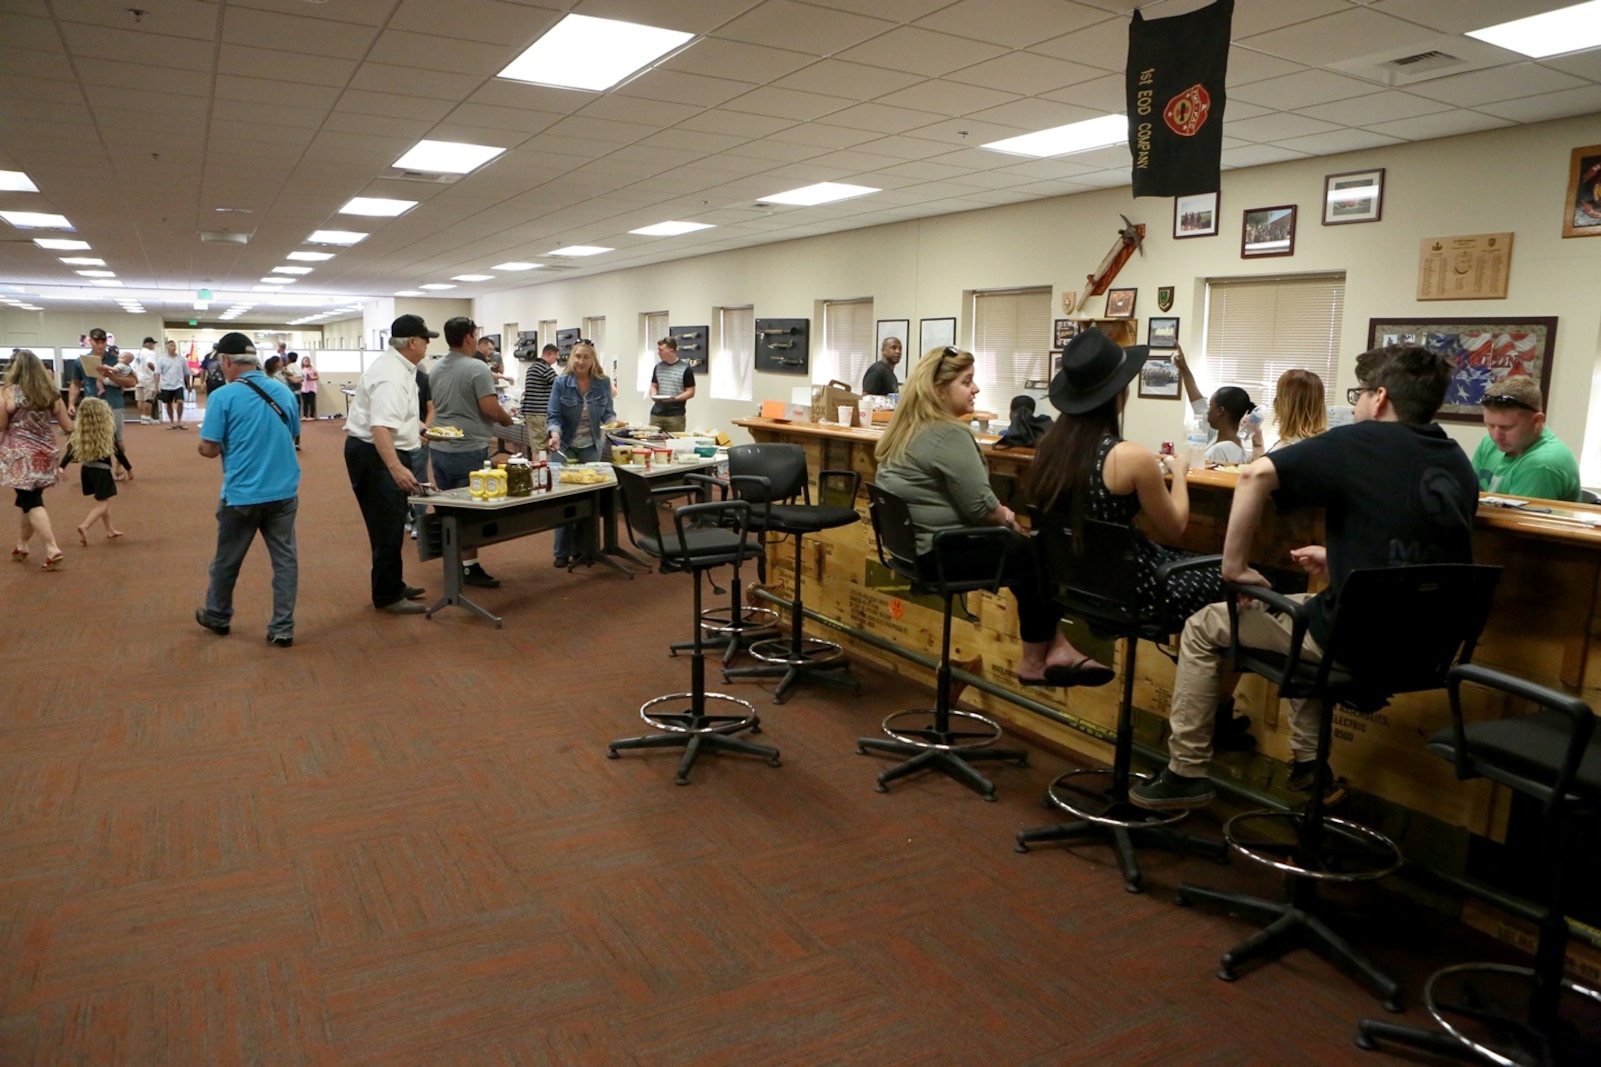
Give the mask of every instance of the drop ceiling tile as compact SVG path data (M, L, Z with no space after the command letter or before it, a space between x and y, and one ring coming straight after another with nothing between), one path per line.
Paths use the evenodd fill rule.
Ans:
M403 0L386 23L390 31L408 31L441 43L440 38L453 38L495 45L509 51L494 69L499 71L516 54L546 32L561 19L563 12L551 9L567 5L551 4L547 6L514 5L491 0L450 0L449 18L442 18L438 0Z
M1372 83L1321 70L1308 70L1244 85L1229 90L1229 98L1285 110L1295 110L1376 93L1381 89Z
M919 182L941 180L952 180L959 181L970 172L965 168L921 160L900 163L874 172L872 176L876 179L883 177L895 177Z
M704 109L696 105L685 104L606 94L585 106L578 114L583 117L615 120L661 128L672 126L699 113Z
M211 42L176 36L147 34L141 36L139 58L148 65L193 71L211 71L215 46ZM120 62L129 55L129 39L124 31L78 23L60 23L61 31L66 41L68 52L80 59L94 59ZM58 47L45 47L40 50L47 53L57 51Z
M160 92L147 89L130 89L105 86L85 86L85 95L90 105L98 113L103 109L128 109L151 115L183 116L195 119L204 119L210 105L206 98Z
M0 70L27 71L27 77L31 80L43 81L47 80L77 84L77 78L74 68L65 53L34 53L27 50L0 45ZM7 41L5 37L0 37L0 42Z
M945 115L960 115L1009 102L1017 98L1017 94L977 86L960 84L953 80L931 80L879 97L872 102L883 105L908 108Z
M1103 160L1087 160L1078 155L1020 162L1005 168L1005 173L1012 175L1019 180L1057 180L1093 172L1102 168ZM1119 158L1127 164L1128 156L1125 149Z
M835 59L881 67L923 76L942 76L958 69L1005 54L1007 50L1000 46L967 40L960 37L907 26L894 29L866 44L851 48L834 56Z
M962 174L947 179L954 184L989 190L1007 189L1016 184L1017 176L1001 170L971 170L964 167L958 167Z
M1519 123L1531 123L1601 112L1601 86L1590 85L1584 87L1528 97L1502 103L1480 105L1477 110Z
M725 103L725 109L799 121L815 120L821 116L849 107L851 103L848 99L769 86L763 86Z
M1378 12L1424 25L1444 33L1457 34L1529 16L1567 5L1571 0L1556 3L1551 0L1379 0L1372 5Z
M564 116L560 114L527 109L504 108L472 103L464 103L449 112L441 121L447 124L502 131L519 137L535 134L547 129ZM510 137L502 135L498 140L505 141ZM512 147L501 142L497 147Z
M720 77L765 84L817 61L818 56L785 48L772 48L739 40L731 40L711 36L701 38L663 64L663 69L671 71L681 70L692 73L714 73Z
M217 80L216 99L313 109L325 112L332 109L340 98L340 90L334 87L314 85L274 79L222 75Z
M609 165L615 161L618 165L629 168L629 172L639 176L655 175L663 171L701 161L706 157L706 153L684 146L642 142L623 147L605 157L605 163Z
M678 128L661 130L641 140L640 145L687 150L701 155L725 151L745 143L748 139L743 137Z
M1236 41L1265 32L1323 16L1349 10L1349 0L1274 0L1270 3L1247 3L1237 6L1232 25L1232 37Z
M900 133L926 125L935 115L929 112L886 106L874 103L868 103L846 108L825 116L817 121L825 124L873 131L887 134Z
M702 111L678 124L679 128L749 138L763 138L795 125L793 120L771 116L764 116L721 109L712 109Z
M1019 49L1083 28L1106 18L1102 12L1057 0L1011 0L1003 5L986 0L960 0L958 2L917 20L917 26L954 35Z
M212 115L220 120L257 121L272 124L313 129L320 128L329 114L325 109L294 107L264 104L259 102L242 100L216 99L213 103Z
M566 116L549 128L548 134L570 138L579 138L614 146L632 143L657 132L657 127L642 123L623 122L590 117L585 113L572 116Z
M156 88L163 92L200 97L209 96L212 90L212 77L208 72L175 70L141 64L123 62L119 63L91 63L82 65L82 79L85 84L132 89Z
M1540 65L1567 73L1597 83L1601 83L1601 49L1593 49L1589 51L1556 57L1542 61Z
M450 103L440 100L414 96L349 89L340 96L334 114L373 115L407 120L413 123L429 123L441 120L453 110Z
M274 78L318 85L342 87L348 84L358 65L356 61L313 56L243 45L224 44L219 51L220 70L245 74L270 71Z
M1257 143L1278 141L1292 137L1301 137L1333 131L1340 128L1336 124L1298 114L1284 113L1274 113L1250 119L1229 123L1226 130L1231 136Z
M947 75L950 80L1027 96L1046 93L1104 76L1105 69L1024 52L1012 54L964 68Z
M1252 167L1302 158L1306 158L1306 154L1272 145L1255 144L1243 148L1226 150L1222 153L1221 160L1222 169L1231 169Z
M1226 86L1230 94L1235 93L1238 88L1268 79L1277 78L1313 69L1303 65L1235 45L1230 50Z
M8 103L33 100L83 106L83 95L79 86L71 82L37 79L27 76L2 76L0 80L0 108Z
M430 121L389 116L368 115L337 110L328 116L321 129L333 133L362 133L389 138L399 146L386 164L403 154L410 146L432 132L435 124Z
M1126 61L1128 45L1128 20L1115 18L1100 22L1029 47L1030 52L1065 60L1088 67L1121 71Z
M819 8L786 0L768 0L717 29L718 37L778 48L796 50L820 57L834 55L895 28L894 22L826 8Z
M815 146L784 142L768 139L750 141L728 150L724 154L737 157L746 157L766 161L772 164L784 164L801 162L823 154L824 150Z
M303 147L310 144L318 131L302 128L276 126L252 122L242 122L238 123L213 121L209 128L207 147L208 152L237 153L250 155L252 141L277 146L290 146Z
M1389 90L1362 97L1300 109L1300 114L1348 126L1370 126L1376 123L1448 110L1448 105L1419 97L1403 91Z
M367 53L378 34L372 27L315 17L305 17L229 6L223 9L223 43L248 46L269 42L276 48L296 53L344 59L362 59Z
M317 17L375 27L383 26L395 11L395 0L339 0L339 2L320 9ZM301 15L307 11L306 0L228 0L231 8L248 8L262 11Z
M1468 133L1510 125L1507 120L1469 110L1456 110L1437 114L1421 116L1372 125L1370 129L1406 140L1422 140Z
M1087 119L1100 117L1103 113L1082 107L1040 98L1030 98L975 113L965 117L975 122L992 122L1031 131L1047 129Z
M468 74L365 62L359 67L350 83L350 88L374 92L427 97L456 103L466 98L484 83L484 75Z
M554 113L567 114L575 112L596 98L596 94L534 85L495 78L488 81L466 98L466 102L498 107L527 108Z
M985 161L995 159L996 153L981 151L978 146L1031 131L1025 128L986 122L976 122L969 119L950 119L911 131L911 136L943 144L950 153L967 149L964 155L972 160L964 164L977 168L988 168L994 164Z
M416 66L421 57L426 57L426 65L430 68L459 72L478 72L483 76L495 75L517 54L504 43L486 43L457 39L434 32L416 33L387 28L380 34L370 50L362 58L366 61L408 67ZM452 10L452 18L436 20L436 24L457 22L456 13ZM460 0L451 0L453 6Z
M807 165L825 168L842 175L852 175L859 176L902 165L904 161L890 157L877 155L860 149L848 149L823 155L807 161Z
M917 84L925 79L919 74L888 70L881 67L829 58L818 61L803 69L776 80L773 84L782 88L841 96L855 100L868 100Z
M1379 14L1369 8L1346 8L1335 13L1260 34L1235 38L1252 49L1311 66L1327 66L1335 62L1369 55L1376 51L1430 37L1429 32L1395 18Z
M756 88L755 83L689 73L664 71L659 68L642 75L613 91L619 95L669 101L706 107L715 107Z
M1325 156L1376 148L1402 143L1401 139L1363 129L1342 129L1331 132L1273 142L1279 147L1316 156Z
M1064 89L1042 94L1045 99L1071 104L1102 114L1122 113L1126 107L1126 87L1122 74L1108 75Z
M900 135L881 138L858 146L862 150L904 160L921 160L948 153L951 149L946 141L927 138Z
M109 4L94 0L52 0L54 17L63 22L95 24L131 34L156 34L188 37L211 42L215 36L217 5L209 0L165 0L158 9L145 12L143 17L136 22L121 3ZM132 50L139 51L136 45Z
M34 17L8 12L0 12L0 40L4 40L8 47L30 52L45 54L63 52L63 47L55 25L49 18Z
M1532 63L1518 63L1435 80L1411 86L1408 90L1419 96L1463 107L1474 107L1480 104L1582 87L1586 84L1581 78Z

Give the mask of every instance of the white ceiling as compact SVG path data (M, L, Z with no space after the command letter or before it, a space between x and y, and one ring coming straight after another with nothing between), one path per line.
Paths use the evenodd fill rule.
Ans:
M152 312L188 315L196 287L216 292L214 311L253 287L315 228L370 230L372 236L288 286L297 298L382 296L516 259L560 266L544 254L571 243L613 246L615 253L566 263L563 278L787 239L1128 184L1126 148L1036 161L978 149L987 141L1122 110L1128 15L1138 5L1153 19L1197 9L1203 0L681 0L0 0L0 168L27 171L41 193L0 193L0 209L60 211ZM1222 162L1231 169L1601 111L1601 49L1536 63L1460 36L1463 31L1567 5L1572 0L1236 0ZM659 25L701 35L664 65L604 94L497 81L495 73L569 11ZM55 297L53 308L104 306L119 290L93 290L24 232L0 225L0 283ZM506 146L505 155L451 186L386 178L393 161L422 137ZM1472 60L1476 69L1394 88L1361 74L1369 60L1431 49ZM818 208L758 208L757 198L821 180L859 182L883 193ZM397 220L361 219L334 213L354 195L403 197L423 203ZM674 239L631 236L629 230L670 219L710 222L717 227ZM452 298L538 283L540 270L451 289ZM199 231L248 230L248 246L201 243ZM248 321L280 321L306 313L264 302Z

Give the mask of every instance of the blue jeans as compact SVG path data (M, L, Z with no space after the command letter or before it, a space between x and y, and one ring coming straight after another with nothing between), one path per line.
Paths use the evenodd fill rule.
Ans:
M569 556L577 554L577 533L579 524L571 523L557 528L555 532L554 558L558 561L563 561ZM600 448L599 443L584 447L567 446L563 451L573 462L592 462L600 459Z
M235 508L220 502L216 515L218 526L217 550L209 571L210 579L204 611L210 622L227 625L233 616L233 592L241 565L258 531L266 546L272 565L273 613L267 629L268 637L292 637L298 582L298 565L295 530L298 497Z
M490 456L489 449L485 447L466 451L449 451L439 448L430 448L431 459L437 489L444 490L468 487L470 471L481 469Z

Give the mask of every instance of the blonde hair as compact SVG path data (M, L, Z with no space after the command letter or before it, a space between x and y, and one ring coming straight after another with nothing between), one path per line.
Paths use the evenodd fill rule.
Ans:
M60 401L60 393L50 373L36 354L27 349L18 349L13 355L4 377L4 384L13 388L20 402L25 402L28 407L45 412L52 411L56 403Z
M923 356L912 370L901 390L899 400L888 430L876 446L875 457L879 464L897 462L902 459L910 443L929 426L941 422L962 423L944 405L944 391L975 363L973 354L953 347L933 348Z
M1324 386L1318 375L1308 370L1292 369L1283 373L1278 380L1275 391L1274 414L1280 440L1288 443L1316 436L1328 429Z
M570 375L576 374L573 360L582 351L587 353L591 360L590 376L604 381L607 377L601 364L600 357L592 344L582 342L574 345L569 354L569 361L563 373Z
M75 457L80 463L107 459L111 458L115 450L115 426L110 406L102 398L90 397L83 399L79 406L77 418L69 438L69 444Z

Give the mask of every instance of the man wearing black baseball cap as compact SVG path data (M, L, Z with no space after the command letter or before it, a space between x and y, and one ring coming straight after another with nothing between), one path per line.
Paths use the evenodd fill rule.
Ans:
M266 637L271 645L286 648L292 646L298 581L298 563L295 531L300 473L293 442L298 426L289 413L296 410L296 402L287 385L263 375L253 343L245 334L230 331L216 343L228 385L208 397L197 450L205 458L222 458L223 484L217 514L218 538L205 605L194 614L199 625L223 637L230 633L234 589L240 567L258 531L266 545L272 565L273 610Z
M429 339L439 337L416 315L402 315L393 322L390 333L390 350L371 362L359 380L346 422L345 465L368 532L371 552L371 602L376 609L392 614L421 614L427 609L415 600L424 595L424 589L407 585L403 577L402 548L409 509L406 498L420 489L410 463L421 444L416 365L426 356Z

